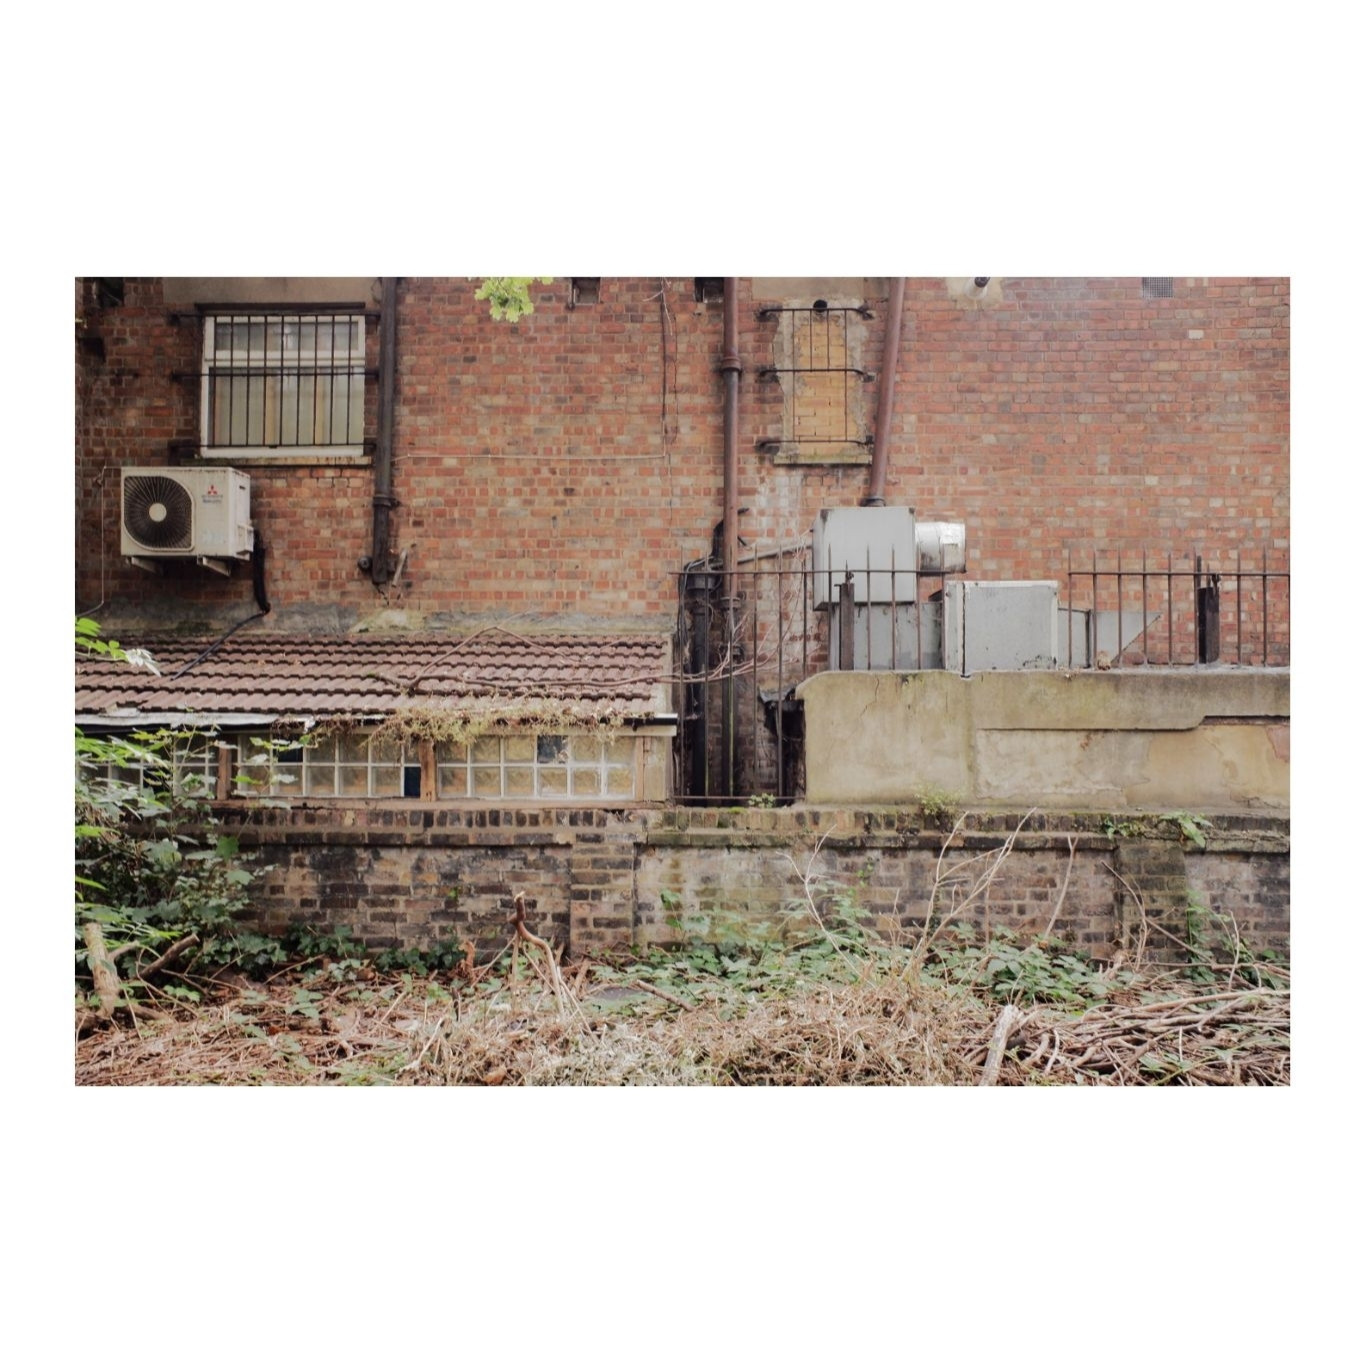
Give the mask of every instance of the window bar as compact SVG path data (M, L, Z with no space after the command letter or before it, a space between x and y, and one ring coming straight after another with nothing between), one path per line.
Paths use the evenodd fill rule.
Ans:
M304 320L301 315L297 320L298 344L296 348L294 382L295 394L295 408L294 445L311 444L302 440L302 399L304 336ZM316 338L316 323L314 329Z
M243 444L252 444L252 385L251 362L252 349L251 345L253 320L252 315L248 315L247 322L247 345L245 417Z
M843 314L841 314L843 366L841 371L842 393L842 437L845 444L850 443L850 399L849 390L850 374L847 326ZM827 350L827 364L830 358Z
M275 368L276 382L276 407L277 411L276 442L281 445L285 445L284 434L285 370L285 335L287 322L283 315L278 322L279 329Z
M351 332L351 328L348 322L344 332L346 361L346 370L344 382L344 400L345 426L344 443L350 443L350 407L352 378L351 369L353 362L353 354Z
M326 413L326 431L324 443L328 445L334 444L335 408L337 381L336 360L337 347L336 326L336 316L329 319L329 349L327 373L328 375Z
M235 392L237 379L236 367L232 362L237 350L237 318L233 317L228 320L229 343L228 362L228 397L227 420L225 426L225 444L230 445L235 444L236 412ZM217 342L217 327L214 334Z
M359 437L352 434L353 391L357 368L363 368L364 357L362 348L358 361L357 354L357 346L359 339L355 322L349 318L346 323L348 364L347 383L347 404L346 443L350 444ZM604 771L604 785L607 779Z

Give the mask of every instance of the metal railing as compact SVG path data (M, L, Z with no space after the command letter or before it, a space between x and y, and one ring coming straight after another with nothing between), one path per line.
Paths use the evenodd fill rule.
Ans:
M679 574L676 699L680 720L675 788L684 800L701 802L788 802L804 789L804 715L793 695L801 682L819 672L840 668L903 671L943 668L946 652L942 589L950 575L890 567L813 567L803 548L750 559L728 577L710 561L698 561ZM1091 554L1085 567L1069 550L1059 584L1058 667L1289 666L1290 656L1290 570L1266 553L1211 559L1193 553L1183 558Z
M798 684L816 673L833 669L916 669L942 666L940 628L928 599L942 589L945 574L873 567L812 570L807 553L777 556L770 567L754 559L728 576L708 564L696 564L680 574L676 656L682 663L678 678L680 725L678 790L691 800L729 801L754 796L788 800L800 791L803 750L800 707L792 697Z
M1092 550L1089 566L1079 567L1069 549L1067 557L1065 607L1071 620L1081 613L1111 613L1118 649L1099 659L1097 649L1078 648L1084 642L1078 629L1068 631L1067 666L1103 665L1180 666L1223 663L1233 665L1271 667L1290 666L1290 575L1288 563L1275 567L1267 550L1249 561L1240 551L1217 561L1195 552L1175 561L1169 552L1163 560L1152 559L1144 552L1127 560L1120 554L1105 558Z

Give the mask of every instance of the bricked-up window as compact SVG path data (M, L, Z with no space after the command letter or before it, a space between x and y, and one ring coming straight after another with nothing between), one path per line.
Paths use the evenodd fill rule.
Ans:
M776 384L781 392L781 436L760 438L757 445L774 453L776 462L868 462L871 439L867 418L866 383L872 376L860 363L864 344L864 324L871 315L863 306L833 306L821 299L811 305L763 308L759 319L774 324L773 364L758 371L760 380Z
M351 454L363 452L365 317L355 313L239 313L212 314L204 319L202 382L202 443L205 454L230 454L234 458L275 450L295 454Z

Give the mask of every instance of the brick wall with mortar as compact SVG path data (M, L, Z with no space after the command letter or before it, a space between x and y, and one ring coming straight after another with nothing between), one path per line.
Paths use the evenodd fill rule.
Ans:
M1001 863L989 889L963 912L974 923L1036 934L1048 926L1088 955L1109 959L1119 945L1134 949L1144 918L1182 936L1188 892L1218 914L1234 916L1247 947L1289 952L1288 821L1247 817L1215 820L1203 851L1169 837L1113 838L1098 818L972 816L946 851L947 824L910 811L731 810L397 809L357 805L253 811L224 807L264 874L255 899L258 920L275 930L296 919L324 928L346 923L370 947L422 946L451 935L491 952L507 941L514 896L523 894L532 930L577 953L700 940L754 942L811 927L785 912L808 884L819 906L843 890L853 891L868 926L906 941L921 933L938 876L937 917L962 904L1012 833L1014 849ZM1180 957L1171 943L1150 926L1144 951L1158 961Z
M370 549L372 474L368 466L253 467L253 516L269 552L270 625L345 629L387 610L386 624L442 624L519 614L566 627L667 628L675 618L675 572L709 550L722 505L721 306L694 301L692 279L604 279L598 304L569 309L567 280L536 287L537 310L514 326L492 320L467 280L402 279L399 288L393 550L408 552L402 579L383 595L355 565ZM1269 548L1289 558L1288 281L1175 278L1171 298L1144 297L1138 278L1119 279L1004 279L978 298L953 279L908 280L886 498L930 517L968 523L970 574L990 578L1057 577L1067 549L1219 555ZM77 605L104 602L107 623L233 623L256 608L247 565L227 581L193 565L170 561L158 578L123 563L118 544L118 468L167 463L169 442L197 436L198 383L170 377L197 371L199 339L194 322L172 321L162 280L128 279L123 303L99 306L90 283L77 288L84 340L77 346ZM863 464L782 464L754 443L783 437L783 392L757 372L775 361L775 325L756 316L764 304L804 303L828 282L740 280L740 531L758 552L805 540L820 507L855 505L867 489ZM885 324L885 280L833 282L872 306L861 343L875 369ZM367 364L377 363L378 326L367 327ZM862 385L865 427L876 386Z

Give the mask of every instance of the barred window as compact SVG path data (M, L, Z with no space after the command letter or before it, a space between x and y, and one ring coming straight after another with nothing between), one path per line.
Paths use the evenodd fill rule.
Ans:
M363 446L365 379L365 334L363 314L322 313L233 313L205 317L202 378L203 442L206 453L231 451L234 457L280 448L292 453L361 453Z
M772 399L764 391L771 383L780 393L781 434L758 437L756 447L774 453L776 463L868 463L871 457L870 407L866 392L872 374L862 366L866 324L872 315L864 305L832 306L820 298L809 306L764 307L758 314L761 321L774 324L773 364L760 369L759 407L761 416L771 416Z

